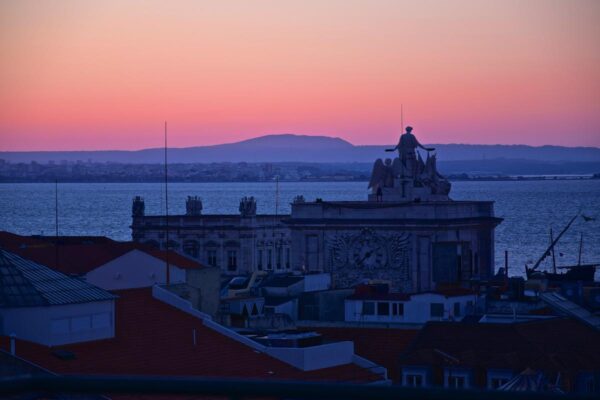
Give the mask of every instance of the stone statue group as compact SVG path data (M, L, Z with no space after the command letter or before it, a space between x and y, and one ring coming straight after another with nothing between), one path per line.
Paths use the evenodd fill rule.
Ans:
M436 155L431 153L436 149L423 146L412 133L413 128L409 126L401 136L399 142L394 148L385 150L391 152L398 151L398 157L393 159L386 158L385 162L378 158L374 164L369 186L380 201L388 193L392 194L391 200L399 200L398 196L403 200L413 200L418 199L422 200L437 199L446 199L451 187L450 182L437 172ZM423 160L416 148L421 148L427 152L426 162Z

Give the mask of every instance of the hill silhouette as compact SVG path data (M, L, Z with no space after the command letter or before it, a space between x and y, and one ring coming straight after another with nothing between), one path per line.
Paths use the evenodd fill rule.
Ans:
M262 136L238 142L215 145L180 148L169 148L169 161L173 163L253 162L300 162L323 163L371 163L377 158L391 157L390 153L385 154L384 149L392 146L372 145L354 145L340 138L324 136L315 136L288 134ZM537 146L517 145L440 144L439 144L426 144L436 148L439 161L478 161L482 162L501 159L506 160L523 160L557 162L600 162L600 148L590 147ZM35 161L41 163L67 161L111 162L133 164L162 163L164 151L161 147L135 151L108 150L96 151L44 151L22 152L0 152L0 158L13 163Z

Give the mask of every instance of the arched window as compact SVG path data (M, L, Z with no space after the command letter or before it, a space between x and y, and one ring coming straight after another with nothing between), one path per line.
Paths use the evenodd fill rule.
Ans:
M198 258L199 252L199 244L197 241L193 240L185 240L183 244L183 252L188 255L194 258Z

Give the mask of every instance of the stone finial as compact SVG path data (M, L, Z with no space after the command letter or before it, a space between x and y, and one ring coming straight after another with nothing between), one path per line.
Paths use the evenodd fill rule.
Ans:
M186 200L186 215L189 216L197 216L201 215L203 207L202 199L200 197L196 196L188 196Z
M298 195L294 197L293 202L294 204L305 203L305 199L303 195Z
M141 196L137 196L133 198L132 207L132 216L135 217L144 216L145 214L145 204L144 200Z
M254 197L252 196L248 197L244 196L240 201L239 210L242 217L249 217L256 216L256 201Z

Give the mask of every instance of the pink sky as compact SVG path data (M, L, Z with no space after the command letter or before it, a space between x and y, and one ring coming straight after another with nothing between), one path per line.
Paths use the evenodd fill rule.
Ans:
M0 150L57 150L134 149L162 146L163 120L169 120L171 146L176 147L225 143L265 134L290 133L339 136L355 144L396 143L400 128L400 104L404 105L405 123L410 123L421 141L431 143L520 143L536 145L600 146L600 0L399 1L281 1L172 1L2 0L0 10Z

